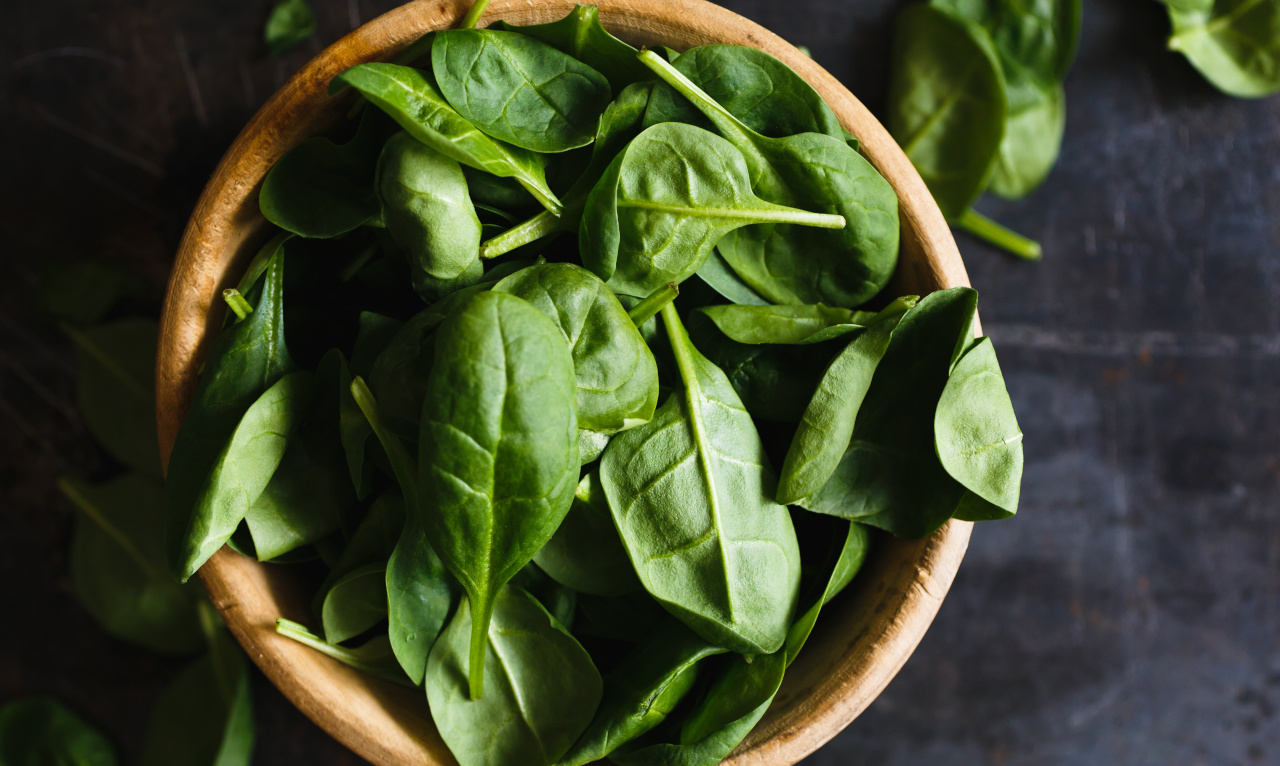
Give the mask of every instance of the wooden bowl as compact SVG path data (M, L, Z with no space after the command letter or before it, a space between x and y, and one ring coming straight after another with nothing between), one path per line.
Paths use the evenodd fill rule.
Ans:
M223 314L219 290L233 283L268 228L256 203L260 184L269 167L290 148L334 122L338 108L325 94L330 79L352 65L386 59L427 31L454 26L471 4L470 0L415 0L360 27L315 57L263 106L240 134L215 171L193 213L180 246L164 306L157 367L157 416L165 462L193 393L203 356ZM967 546L972 524L953 521L925 541L885 540L847 593L825 610L809 643L791 669L769 712L726 763L781 766L795 763L831 738L866 708L905 663L933 619L950 586ZM375 765L455 763L436 731L422 695L366 676L274 632L277 616L309 623L308 597L294 581L287 567L266 566L224 548L199 571L213 602L250 657L296 706L332 735ZM916 171L884 128L837 80L791 45L756 24L703 0L599 0L601 22L615 34L636 45L664 44L680 50L713 42L759 47L787 63L819 91L847 129L861 140L862 151L900 195L902 257L894 285L898 293L919 293L969 283L946 222ZM500 18L518 24L544 23L563 17L575 0L493 0L480 25Z

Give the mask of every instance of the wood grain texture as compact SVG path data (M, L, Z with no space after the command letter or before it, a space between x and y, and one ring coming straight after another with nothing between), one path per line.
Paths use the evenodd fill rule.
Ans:
M222 312L219 290L231 283L266 231L256 203L260 182L273 163L294 145L333 122L343 101L325 96L329 79L354 64L385 59L429 30L451 26L466 12L470 0L416 0L360 27L307 64L247 124L216 169L194 211L179 248L164 305L157 368L157 414L164 462L194 391L198 370ZM965 553L972 524L952 521L926 541L888 541L879 547L854 585L825 611L809 644L791 669L769 713L726 763L777 766L793 764L834 736L879 694L907 660L935 616ZM273 632L276 617L307 618L306 597L294 586L287 569L266 567L223 548L201 571L201 577L228 625L260 668L301 710L354 751L378 765L455 763L430 723L424 696L363 675ZM636 45L663 44L679 49L716 42L755 46L777 56L810 82L829 103L846 128L859 137L865 155L898 191L902 222L902 259L893 286L900 292L920 293L969 283L951 234L921 179L891 137L858 100L815 62L775 35L737 15L702 0L600 0L601 21L618 36ZM574 0L494 0L480 24L502 18L517 24L544 23L564 16Z

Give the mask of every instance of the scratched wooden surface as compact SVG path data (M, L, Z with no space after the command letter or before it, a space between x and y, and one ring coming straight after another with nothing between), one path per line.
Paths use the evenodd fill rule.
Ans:
M950 597L916 654L878 702L805 764L955 765L1240 764L1280 762L1280 360L1280 99L1249 103L1220 96L1162 44L1165 20L1148 0L1088 0L1081 56L1067 84L1069 117L1062 161L1044 188L1023 203L984 202L980 208L1045 243L1044 263L1018 264L964 237L959 239L1026 435L1027 461L1022 511L1015 521L980 526ZM160 660L106 638L76 605L65 568L70 509L50 487L61 472L99 479L115 470L89 440L74 410L74 360L69 347L36 312L33 294L41 269L61 261L92 256L132 265L150 277L156 301L182 224L216 160L253 110L321 45L391 6L386 0L316 1L320 34L285 58L269 59L259 39L266 0L43 0L8 4L0 33L0 174L0 542L0 700L41 691L60 694L112 733L130 762L138 757L148 708L180 662ZM740 0L724 4L802 45L877 112L882 111L889 29L902 0ZM357 762L257 679L258 764L351 764Z

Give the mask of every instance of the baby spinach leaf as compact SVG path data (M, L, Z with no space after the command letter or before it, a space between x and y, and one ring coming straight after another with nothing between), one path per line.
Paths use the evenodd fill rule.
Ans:
M276 622L277 633L310 647L364 673L404 686L413 687L396 660L387 635L375 636L360 646L353 648L328 644L301 624L279 617Z
M650 79L650 72L636 60L637 49L608 33L601 24L598 7L578 3L565 17L557 21L540 25L520 26L498 21L489 28L519 33L537 39L582 62L604 75L608 80L614 93L633 83Z
M945 217L953 220L966 211L985 188L1003 140L1008 110L1004 78L997 53L986 30L975 23L930 5L914 4L899 14L893 43L887 127L925 181Z
M365 109L356 133L347 143L339 145L324 137L309 138L290 150L274 164L266 176L259 194L259 208L267 220L285 230L303 237L329 238L350 232L379 214L379 205L374 186L376 163L383 144L393 125L386 115L378 110Z
M787 509L773 502L776 481L753 423L724 374L694 348L672 305L661 312L685 389L671 396L649 423L615 436L601 459L600 477L614 520L635 569L645 589L669 611L708 641L744 653L768 653L780 648L797 595L799 580L799 549ZM753 577L752 572L771 572L768 578Z
M577 591L604 596L616 596L637 590L641 587L621 542L596 472L591 472L584 476L578 485L570 510L552 538L534 557L534 562L553 579Z
M527 302L504 292L483 292L471 297L441 325L423 407L419 451L420 510L409 509L410 519L420 518L430 543L466 591L474 623L469 674L473 699L481 695L485 652L484 640L495 593L549 541L570 507L579 472L575 382L572 356L559 326Z
M462 603L430 654L426 686L431 712L440 734L461 766L497 766L514 763L548 766L559 760L589 724L601 699L602 681L588 653L526 592L507 586L497 592L491 606L492 614L480 636L484 662L496 670L484 676L484 693L468 692L468 669L475 666L473 614L469 603Z
M679 283L702 267L717 240L735 228L754 223L785 223L841 229L846 223L841 215L809 212L766 202L752 192L748 169L741 153L721 137L689 125L666 122L643 131L616 157L588 197L580 228L580 249L584 263L616 292L643 297L666 283Z
M489 136L535 152L559 152L591 144L599 117L611 100L609 80L586 64L536 38L507 31L463 29L438 32L432 47L432 68L441 93L459 114Z
M566 631L572 631L576 610L577 592L553 579L534 562L530 562L511 579L510 587L528 592Z
M886 530L900 537L923 538L932 533L954 514L966 490L945 471L935 449L934 424L936 409L953 365L971 341L977 294L967 287L932 292L902 317L860 407L849 447L828 482L814 494L796 504L807 509L854 520Z
M680 72L651 51L639 58L708 118L724 138L742 153L751 172L751 189L766 202L840 215L847 225L830 230L765 223L728 232L717 248L736 273L759 294L776 303L826 303L853 308L873 296L886 284L897 263L899 228L896 193L886 180L842 138L810 132L774 139L752 130Z
M385 563L378 562L363 566L349 572L332 585L324 599L321 615L325 638L329 644L339 644L356 637L372 628L387 617L388 606Z
M1244 98L1260 98L1280 91L1280 0L1212 0L1212 2L1186 3L1168 2L1173 31L1168 47L1181 53L1218 89L1229 95Z
M371 63L355 66L338 75L330 85L330 93L349 85L354 87L373 103L388 114L415 138L440 153L470 167L498 176L513 178L550 211L559 212L561 205L546 183L543 162L535 153L495 141L487 136L455 111L441 95L427 72L395 64Z
M57 699L50 697L37 697L9 701L0 708L0 762L8 766L117 766L119 761L114 747L104 734Z
M324 581L318 589L313 604L313 612L321 614L324 599L331 587L339 580L357 569L370 564L385 563L391 556L402 533L405 523L404 499L397 490L386 490L371 504L367 513L334 563Z
M1017 509L1023 465L1022 435L990 339L985 337L978 340L954 366L940 397L934 419L935 443L938 456L947 472L967 489L1003 511L1002 517L1015 515Z
M612 433L648 421L656 408L658 392L658 373L652 353L615 295L597 276L576 264L550 263L524 269L505 278L494 286L494 291L510 293L527 301L558 324L570 347L575 369L578 427L604 433Z
M170 655L192 655L204 645L196 610L197 591L192 587L175 584L165 568L163 533L163 489L157 482L136 474L125 474L103 484L92 486L66 476L58 480L58 488L78 509L70 550L70 573L77 597L98 623L112 635L155 652Z
M374 312L362 311L359 318L359 332L351 355L350 370L352 374L364 377L369 375L377 358L387 346L396 333L405 323L401 320Z
M560 766L579 766L604 759L620 746L644 734L662 722L691 689L698 675L698 663L705 658L727 651L702 640L679 622L667 622L658 633L634 650L606 680L600 707L590 725L560 762Z
M778 484L777 501L784 504L791 504L819 490L826 482L839 463L853 433L856 417L881 359L887 350L894 330L906 311L917 303L914 297L896 300L870 320L829 364L804 412L785 457Z
M219 766L249 766L255 736L248 666L243 653L224 628L214 625L217 616L207 613L206 634L209 640L209 653L185 667L158 700L149 720L140 766L162 766L215 764Z
M771 304L734 273L729 265L717 251L713 250L696 275L722 296L736 304L758 306L766 306Z
M751 344L805 344L828 340L857 331L873 317L873 313L815 304L810 304L757 306L747 305L724 305L703 307L699 310L708 317L725 336L738 343Z
M648 742L644 739L623 747L611 755L610 760L620 766L715 766L723 761L757 724L772 702L772 697L746 715L708 737L697 742L686 744L676 744L660 742Z
M1019 199L1027 195L1041 184L1057 161L1065 128L1066 115L1064 91L1060 85L1047 87L1044 98L1026 108L1010 112L997 160L990 182L990 189L998 195L1010 199Z
M314 34L316 30L316 23L312 10L305 0L283 0L273 6L263 31L263 38L271 55L278 56Z
M126 466L155 478L161 478L155 419L154 373L158 324L152 320L128 319L94 327L80 328L64 325L63 329L76 346L79 374L77 385L78 405L86 426L95 439L111 456Z
M469 194L476 205L482 204L506 211L519 211L539 206L538 201L522 186L512 178L504 178L464 165L463 171L468 183Z
M458 163L402 131L387 141L378 163L378 187L383 206L383 217L392 236L408 256L415 289L427 299L440 297L434 289L437 282L453 280L478 267L478 249L480 241L480 223L470 199L465 178Z
M612 435L586 429L579 429L578 436L580 463L584 466L596 460L600 457L610 440Z

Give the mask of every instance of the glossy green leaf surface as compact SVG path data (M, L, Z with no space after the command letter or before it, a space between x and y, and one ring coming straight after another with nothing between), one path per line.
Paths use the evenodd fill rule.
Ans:
M552 538L534 557L534 562L552 578L576 591L603 596L615 596L638 590L641 586L619 537L597 473L586 474L579 483L570 510Z
M163 532L163 488L154 480L135 474L125 474L100 485L90 485L71 478L59 479L58 488L79 511L72 536L69 567L76 595L87 610L103 628L116 637L161 654L186 655L195 653L204 645L195 606L199 595L194 586L178 586L169 575L165 564Z
M603 433L611 433L648 421L656 408L658 393L657 367L651 351L616 296L596 275L577 265L565 263L549 263L520 270L496 284L493 290L512 294L527 301L558 324L571 349L575 372L578 427Z
M1168 47L1183 54L1219 90L1236 97L1257 98L1280 92L1280 0L1215 0L1193 4L1168 3L1173 29Z
M766 306L771 305L769 301L760 295L740 278L717 251L713 250L704 263L695 274L723 297L736 304L754 306Z
M420 517L430 543L465 589L475 621L475 655L471 670L473 696L478 696L483 668L483 637L495 593L550 539L568 511L578 479L579 467L574 361L560 327L530 303L505 292L483 292L468 299L438 330L435 361L428 379L419 442L419 483L423 508L409 517Z
M602 681L588 653L534 599L519 589L504 587L495 595L491 617L482 636L485 662L492 670L485 674L483 695L468 694L468 675L473 616L469 603L462 603L432 651L425 685L432 715L440 734L462 766L501 766L514 763L548 766L559 760L589 724L601 699Z
M440 93L427 72L394 64L373 63L357 65L338 75L330 85L330 92L350 85L388 114L409 133L432 149L463 164L496 176L513 178L549 210L558 212L561 206L546 183L544 167L537 155L520 148L506 145L487 136L453 109Z
M582 62L605 76L615 94L631 83L650 79L650 72L636 61L637 49L608 33L601 24L597 6L578 4L563 18L557 21L540 25L520 26L498 21L489 28L515 32L537 39Z
M1039 187L1056 163L1059 155L1066 122L1065 93L1060 85L1047 87L1044 97L1027 108L1010 113L989 188L1000 196L1011 199L1020 199Z
M747 305L725 305L704 307L699 310L709 318L724 335L735 342L747 344L804 344L826 340L858 331L874 314L818 304L757 306Z
M117 766L119 761L114 747L104 734L58 700L51 697L36 697L9 701L0 708L0 762L8 766Z
M322 607L321 616L325 639L329 644L339 644L356 637L369 630L387 617L388 609L386 578L386 564L379 562L363 566L349 572L333 584L326 595Z
M612 98L608 79L591 67L539 39L512 32L492 30L458 30L438 31L432 47L432 67L441 92L456 111L489 136L536 152L560 152L587 145L593 140L600 115Z
M799 585L799 549L787 510L772 501L777 483L754 424L725 375L693 347L672 305L662 311L685 389L672 395L649 423L614 436L601 461L601 479L616 526L642 584L661 604L709 642L746 653L769 653L781 646Z

